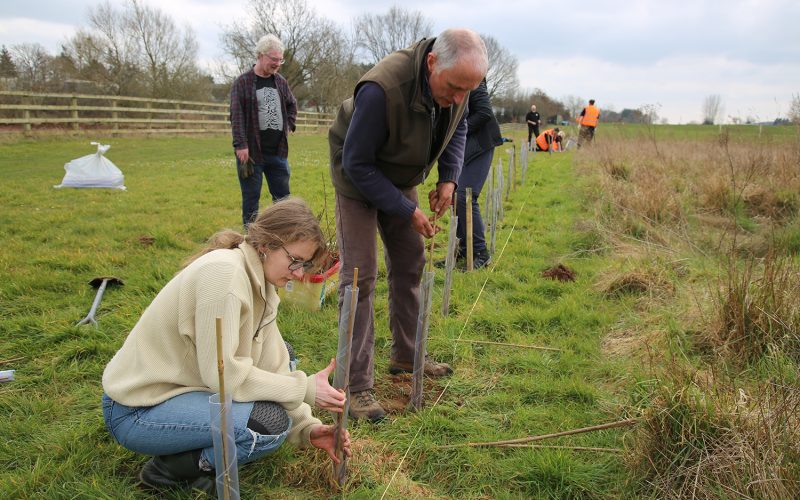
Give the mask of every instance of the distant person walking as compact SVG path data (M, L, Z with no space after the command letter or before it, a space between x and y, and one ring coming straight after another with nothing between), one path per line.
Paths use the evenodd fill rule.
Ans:
M560 131L558 127L546 130L536 138L536 151L563 151L562 141L564 137L564 133Z
M297 102L289 87L286 79L278 73L283 61L284 46L276 36L269 34L260 39L255 48L257 59L252 69L238 77L234 82L231 90L230 117L238 174L242 195L242 222L245 227L254 220L259 210L259 202L262 185L262 176L266 177L267 183L273 202L290 195L290 167L288 161L288 131L294 132L297 113Z
M533 147L532 138L536 138L539 136L540 115L537 111L537 107L533 104L530 111L526 115L526 120L528 128L528 147L530 151Z
M600 116L600 110L595 105L595 100L590 98L588 106L583 109L578 118L578 124L580 125L580 129L577 146L579 148L581 147L584 140L588 146L592 142L596 128L598 124Z

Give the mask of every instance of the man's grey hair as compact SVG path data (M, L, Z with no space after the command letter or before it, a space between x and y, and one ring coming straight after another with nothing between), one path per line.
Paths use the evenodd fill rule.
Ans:
M436 56L437 71L448 69L462 61L472 64L476 70L485 75L488 69L488 57L485 43L477 33L468 29L461 28L457 29L448 29L442 32L436 39L431 50Z
M282 52L285 50L283 44L280 39L276 36L272 34L268 34L259 39L256 46L256 56L266 54L271 51L276 50Z

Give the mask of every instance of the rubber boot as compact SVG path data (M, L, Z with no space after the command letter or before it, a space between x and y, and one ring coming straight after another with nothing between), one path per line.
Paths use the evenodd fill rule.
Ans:
M211 494L215 493L215 486L214 473L200 470L199 465L201 450L192 450L176 454L152 457L143 467L139 475L139 479L145 488L160 490L170 489L193 490L200 490Z

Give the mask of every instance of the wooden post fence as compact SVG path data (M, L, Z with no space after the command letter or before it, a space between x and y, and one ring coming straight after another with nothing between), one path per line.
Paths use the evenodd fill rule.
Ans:
M206 102L105 95L42 93L22 91L0 91L0 126L3 133L44 134L62 132L80 133L109 131L116 135L126 133L160 134L165 133L182 134L207 133L230 134L229 107L228 102ZM299 111L296 123L297 131L316 133L327 130L335 118L335 114L310 111Z

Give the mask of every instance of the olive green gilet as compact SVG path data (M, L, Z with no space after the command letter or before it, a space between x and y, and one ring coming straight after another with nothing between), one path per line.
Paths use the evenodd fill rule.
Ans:
M388 137L378 152L375 165L397 188L406 189L419 185L423 182L451 139L463 116L468 100L464 99L461 104L439 109L443 121L438 130L445 130L437 151L432 151L433 134L432 101L422 93L422 78L426 78L422 62L436 38L421 40L410 47L389 54L365 74L356 85L353 96L364 82L374 82L381 86L386 96L386 114ZM353 199L367 201L366 197L354 186L343 169L342 160L343 145L354 109L354 96L342 102L335 120L329 131L330 165L332 180L337 193Z

